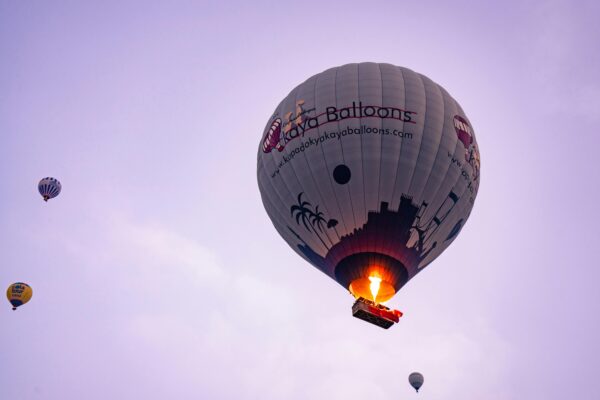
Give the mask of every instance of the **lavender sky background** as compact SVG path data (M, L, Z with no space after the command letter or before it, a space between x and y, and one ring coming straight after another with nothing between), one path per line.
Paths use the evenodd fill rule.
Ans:
M18 281L29 282L35 291L31 302L14 313L7 302L0 309L0 399L268 399L417 399L406 379L414 369L426 375L420 399L600 399L600 270L598 266L599 226L598 126L600 122L600 3L593 1L503 2L493 6L474 1L202 2L0 0L0 287ZM336 283L302 260L280 239L264 211L256 182L256 153L263 128L278 102L297 84L331 66L364 61L386 62L411 68L432 78L461 103L475 129L483 160L481 186L473 212L461 235L442 256L401 290L391 304L406 313L404 319L387 332L351 317L352 298ZM64 183L61 197L44 204L37 192L37 181L53 175Z

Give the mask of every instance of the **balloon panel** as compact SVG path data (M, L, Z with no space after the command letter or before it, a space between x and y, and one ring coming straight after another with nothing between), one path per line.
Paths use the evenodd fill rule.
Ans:
M442 88L428 78L408 69L387 64L361 63L332 68L312 77L294 89L279 105L266 125L258 152L258 182L265 208L278 232L297 253L347 288L350 279L367 276L374 265L383 262L396 290L439 255L456 237L470 214L479 186L479 152L470 122L456 101Z

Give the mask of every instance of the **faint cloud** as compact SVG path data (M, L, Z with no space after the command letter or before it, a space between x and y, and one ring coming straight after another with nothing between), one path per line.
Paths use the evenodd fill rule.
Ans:
M214 253L196 241L171 230L162 227L149 225L140 225L125 221L121 221L112 227L110 234L113 244L117 244L116 252L124 254L129 258L145 268L169 268L175 274L185 275L186 279L201 283L222 281L225 277L225 273L219 265L218 259Z

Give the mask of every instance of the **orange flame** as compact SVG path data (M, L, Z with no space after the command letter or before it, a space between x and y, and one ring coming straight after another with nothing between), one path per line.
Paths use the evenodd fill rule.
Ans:
M376 302L377 295L379 292L382 279L380 277L372 276L371 276L367 279L371 282L369 286L373 299L374 302Z

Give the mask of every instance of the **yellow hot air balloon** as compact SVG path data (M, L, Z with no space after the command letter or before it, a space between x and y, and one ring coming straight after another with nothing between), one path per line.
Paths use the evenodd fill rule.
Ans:
M31 287L27 284L21 282L17 282L9 286L7 290L7 297L9 301L12 305L14 311L18 307L26 303L31 299L32 295L32 291Z

